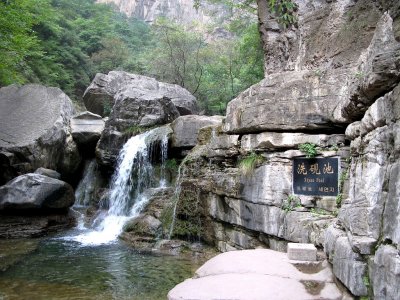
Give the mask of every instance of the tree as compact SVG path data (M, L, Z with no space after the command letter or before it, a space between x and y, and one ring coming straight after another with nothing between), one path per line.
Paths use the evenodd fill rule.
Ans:
M177 24L172 23L164 19L159 19L153 27L156 43L145 55L145 60L149 62L147 70L149 74L155 76L160 80L174 83L186 88L193 93L196 93L201 84L203 73L203 67L200 56L201 52L205 45L204 37L199 32L192 32Z
M30 73L30 69L27 63L27 59L34 56L40 56L43 54L41 46L33 27L45 19L50 7L49 0L21 0L17 1L0 1L0 86L9 84L15 82L25 82L26 74Z

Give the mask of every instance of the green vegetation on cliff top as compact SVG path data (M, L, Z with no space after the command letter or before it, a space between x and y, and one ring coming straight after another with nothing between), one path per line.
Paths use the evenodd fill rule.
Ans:
M151 26L142 21L127 17L115 11L113 6L102 4L95 4L95 0L21 0L17 1L0 1L0 87L14 83L40 83L46 85L59 87L73 99L79 101L84 91L97 72L107 73L112 70L119 70L151 76L159 80L182 85L197 97L202 108L209 114L224 113L226 104L240 92L263 78L263 55L256 22L245 18L237 19L222 26L234 33L232 38L215 42L209 42L210 33L214 28L185 27L168 20L159 20Z

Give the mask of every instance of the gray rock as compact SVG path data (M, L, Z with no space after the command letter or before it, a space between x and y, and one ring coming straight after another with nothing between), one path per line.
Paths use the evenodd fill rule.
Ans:
M360 58L358 68L352 80L349 89L349 98L336 108L341 111L345 118L352 120L359 118L366 110L377 98L393 89L398 83L400 79L400 43L396 41L393 29L393 21L389 13L385 13L381 18L377 25L371 42L368 48Z
M263 80L242 93L228 104L224 130L229 133L248 133L264 131L301 130L313 130L327 128L331 128L335 122L339 127L344 120L333 115L338 102L346 97L346 86L340 89L336 87L346 81L348 70L333 70L328 72L321 78L311 71L286 72L269 75Z
M37 174L30 173L30 174L21 175L0 188L0 210L2 211L19 210L17 211L28 210L64 209L68 208L74 204L75 199L72 187L65 182L49 177Z
M197 143L197 139L199 130L203 127L214 125L217 126L222 124L223 116L205 116L189 115L185 115L177 118L171 125L173 131L172 140L172 147L177 148L190 148L194 147Z
M367 274L367 264L363 260L361 256L353 251L347 237L339 237L336 241L335 246L333 262L333 271L336 277L350 290L353 295L358 296L365 296L368 294L368 290L366 284L363 279Z
M43 167L51 169L58 170L65 151L66 139L69 129L69 120L75 112L71 100L60 89L31 84L23 86L12 85L0 89L0 161L2 170L0 173L0 184L3 184L13 178L23 173L32 172L39 167Z
M293 0L297 7L296 12L296 25L285 29L271 13L267 3L260 2L258 6L258 12L261 37L264 51L265 72L269 74L285 71L313 69L318 71L319 76L323 76L327 68L347 68L352 66L358 59L362 53L363 49L367 48L374 32L370 29L375 27L381 15L380 7L377 3L366 0L353 2L345 1L329 1Z
M400 260L397 249L391 245L381 245L376 252L374 257L371 263L370 273L372 274L371 278L370 278L374 294L375 299L383 299L394 300L399 298L400 292Z
M344 135L337 134L333 135L328 135L322 134L314 135L299 133L289 133L267 132L257 134L243 135L241 142L241 149L245 151L253 151L284 149L296 149L300 144L307 143L312 143L320 147L326 147L333 146L344 145L345 139Z
M44 215L33 215L27 214L19 216L15 215L2 214L0 220L0 238L5 239L25 239L30 238L30 239L48 235L54 233L73 227L76 223L75 217L71 212L61 214L51 213Z
M56 179L60 179L61 178L61 174L54 170L43 168L39 168L33 173L37 174L42 175Z
M169 98L179 111L180 115L197 114L198 110L196 100L194 96L190 94L187 90L177 85L159 82L152 78L144 76L128 73L121 71L111 71L107 75L98 73L90 85L85 92L83 97L86 108L93 113L104 116L111 111L117 99L117 95L123 91L128 94L130 90L136 90L143 94L152 93L157 93L165 97Z
M109 118L106 123L105 128L96 147L96 155L100 164L104 166L112 167L115 163L119 152L123 145L130 136L136 134L140 131L150 127L159 126L174 121L179 115L178 110L169 98L153 91L146 91L135 89L128 89L120 92L116 97L116 102Z
M65 141L63 154L58 169L63 176L67 178L71 181L76 182L76 175L80 168L80 165L82 161L82 157L77 145L73 139L71 135L68 135Z
M97 142L100 138L101 134L104 129L105 123L101 116L86 111L79 114L71 119L71 133L74 140L80 147L93 147L93 153L94 151L94 147Z
M375 129L366 135L360 144L361 149L357 150L363 155L353 159L350 174L350 191L349 198L343 206L339 213L339 218L347 229L351 231L353 235L367 236L374 239L379 239L380 233L380 221L387 196L384 186L386 182L389 160L388 153L393 152L393 145L387 142L393 139L393 132L390 127L386 126Z
M169 230L169 228L165 228L166 225L162 223L163 214L173 213L167 210L171 208L174 191L174 188L153 188L145 191L144 196L149 198L149 203L144 209L140 215L127 222L124 226L123 232L120 237L122 239L136 249L149 250L153 249L159 239L168 234L168 233L163 230Z
M396 244L398 249L400 249L400 220L398 216L400 215L400 201L399 203L400 195L400 161L398 160L393 164L389 165L387 172L388 172L388 194L383 216L382 220L383 222L383 236L384 238L392 241ZM399 128L396 129L399 130Z

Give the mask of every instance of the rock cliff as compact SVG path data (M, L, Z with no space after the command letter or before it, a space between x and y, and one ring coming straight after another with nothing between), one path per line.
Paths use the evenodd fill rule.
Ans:
M391 1L342 0L334 1L295 0L297 23L289 29L283 28L269 12L264 1L258 1L260 29L264 44L266 78L242 93L228 104L226 118L222 126L210 126L200 130L197 144L183 162L177 206L176 234L181 236L186 231L187 236L213 243L222 251L262 247L284 251L287 241L313 243L324 250L332 263L335 276L356 296L369 296L378 299L396 299L400 293L399 224L399 148L400 50L400 5ZM337 196L310 196L298 195L293 186L293 159L306 156L298 147L310 142L318 148L317 157L337 157L340 161ZM246 171L242 168L244 162L253 167Z
M145 21L151 23L159 17L166 17L180 23L186 23L199 22L203 24L206 24L213 20L227 16L227 10L222 8L221 6L213 5L205 3L198 9L194 8L194 0L98 0L97 3L111 3L116 5L119 10L128 16L132 16Z

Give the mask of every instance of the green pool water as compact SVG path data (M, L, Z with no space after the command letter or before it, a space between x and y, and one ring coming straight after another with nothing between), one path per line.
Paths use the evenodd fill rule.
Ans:
M168 291L178 283L191 276L203 261L173 256L165 256L140 253L119 242L104 245L83 247L79 243L55 238L49 238L38 241L0 241L0 299L133 299L166 299Z

